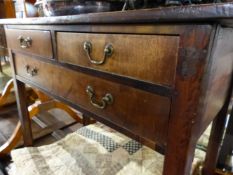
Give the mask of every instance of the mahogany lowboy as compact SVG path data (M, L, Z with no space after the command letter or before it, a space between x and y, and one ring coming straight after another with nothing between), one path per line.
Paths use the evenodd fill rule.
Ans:
M232 90L233 50L233 27L233 4L228 4L202 5L193 6L191 10L188 6L124 12L118 12L58 17L17 20L1 20L0 23L5 24L6 37L9 49L14 76L20 119L22 123L25 145L32 145L31 128L25 101L25 83L38 88L54 98L62 101L81 111L87 116L92 117L165 154L164 175L189 175L197 140L209 124L214 120L210 143L203 172L207 175L213 174L222 133L227 109Z

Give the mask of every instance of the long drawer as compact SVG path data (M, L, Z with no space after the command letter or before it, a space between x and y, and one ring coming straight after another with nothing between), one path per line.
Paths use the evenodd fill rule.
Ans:
M64 62L72 64L117 74L134 78L158 84L170 86L174 84L175 75L177 60L177 56L179 44L179 36L147 35L119 34L101 34L79 33L57 32L57 44L58 60Z
M7 29L6 28L7 44L9 48L21 51L26 52L33 54L38 55L42 57L51 58L53 57L52 51L52 47L51 36L49 31L31 30L8 29Z
M132 133L147 139L154 141L158 141L162 144L166 143L166 133L168 125L170 106L170 99L166 97L162 97L158 95L149 93L141 90L136 89L120 84L89 75L74 71L54 64L46 63L24 55L16 54L14 57L15 66L16 70L16 74L29 80L38 86L42 87L52 94L62 97L99 116L106 120L126 129Z

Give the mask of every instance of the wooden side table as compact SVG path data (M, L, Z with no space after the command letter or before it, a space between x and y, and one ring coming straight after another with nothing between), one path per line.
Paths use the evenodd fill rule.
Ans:
M25 147L33 144L30 119L26 101L25 84L28 84L61 101L89 116L123 133L160 152L165 154L165 159L163 175L188 175L190 171L196 144L199 137L209 124L214 120L214 126L208 151L205 169L206 175L213 175L215 171L215 161L221 138L221 132L224 127L225 114L228 104L229 89L233 68L233 61L232 57L233 49L232 41L233 37L233 4L218 4L174 7L122 12L101 13L48 18L5 20L1 20L0 23L5 25L8 46L10 51L10 57L14 70L14 79L18 101L19 117L22 124Z

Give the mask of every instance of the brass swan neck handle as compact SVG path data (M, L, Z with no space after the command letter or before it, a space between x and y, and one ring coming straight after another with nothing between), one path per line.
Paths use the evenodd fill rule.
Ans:
M113 103L113 97L110 93L106 93L104 97L103 96L100 102L95 98L95 94L94 90L91 86L87 86L86 91L90 99L91 104L95 107L100 109L104 109L108 106L106 105L109 105Z
M108 58L109 56L110 58L113 53L113 46L111 44L107 44L104 49L104 58L102 60L98 61L97 61L91 57L92 45L92 43L88 41L84 42L84 43L83 47L86 53L88 58L91 63L96 65L100 65L104 64L107 58Z

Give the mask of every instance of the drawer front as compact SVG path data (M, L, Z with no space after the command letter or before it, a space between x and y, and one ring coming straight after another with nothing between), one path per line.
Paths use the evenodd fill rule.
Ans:
M136 89L99 78L88 75L55 65L49 63L45 63L29 57L21 55L16 55L15 60L16 74L20 76L28 79L49 92L64 98L82 107L82 108L100 116L104 119L126 129L126 128L132 133L159 143L164 144L166 140L166 132L168 127L168 123L170 107L170 99L166 97L163 97L140 90ZM100 107L104 107L105 104L105 109L100 109Z
M26 52L41 56L48 58L52 58L53 57L52 50L51 36L49 31L43 31L27 30L7 29L6 31L7 43L9 48Z
M174 83L177 60L177 53L179 41L179 37L177 36L142 35L106 34L96 34L74 33L57 32L57 43L58 59L62 62L88 67L104 71L118 74L154 83L171 86Z

